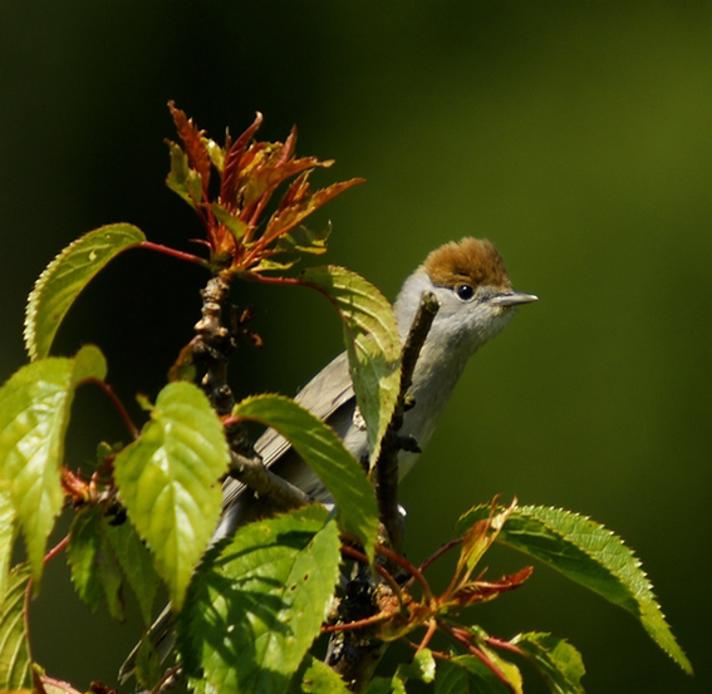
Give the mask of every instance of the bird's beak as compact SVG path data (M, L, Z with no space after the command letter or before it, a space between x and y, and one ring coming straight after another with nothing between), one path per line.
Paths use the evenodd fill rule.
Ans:
M509 307L538 301L538 297L535 295L519 292L507 292L491 298L491 304L502 307Z

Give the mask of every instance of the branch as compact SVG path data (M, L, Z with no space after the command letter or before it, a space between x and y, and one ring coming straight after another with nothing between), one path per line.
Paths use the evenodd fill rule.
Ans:
M270 471L259 458L250 458L231 449L230 471L231 475L248 486L262 497L277 505L286 509L301 507L311 502L311 498L303 491L283 478Z
M425 293L422 298L403 348L399 393L395 409L381 444L381 451L375 466L375 478L380 520L385 528L390 543L396 550L400 545L402 532L397 500L398 474L398 453L405 448L414 450L413 442L399 435L405 412L409 407L408 392L412 384L413 372L424 343L440 305L432 293ZM351 691L360 692L366 687L386 649L386 643L360 631L335 631L329 643L326 661L343 679ZM366 575L365 567L359 566L359 578L347 584L347 588L360 581L363 587L352 600L342 600L339 609L338 624L352 623L367 619L380 612L378 605L379 589L387 588L375 582L372 575ZM432 592L419 569L380 544L376 549L378 553L407 571L420 582L427 600L432 601Z
M403 424L404 413L408 407L408 392L412 384L413 373L424 343L440 306L433 293L427 292L422 295L420 304L403 347L400 385L398 399L388 427L382 441L380 455L375 465L376 487L380 517L393 547L398 549L402 539L401 520L397 504L398 481L398 453L404 449L413 450L413 442L400 436L399 432Z
M201 310L202 317L194 326L196 336L190 343L190 356L202 374L200 383L211 403L219 415L226 415L230 413L235 403L234 397L227 379L227 369L229 356L235 347L235 341L229 329L223 322L223 316L226 312L230 286L227 281L219 275L211 278L201 292L203 303Z

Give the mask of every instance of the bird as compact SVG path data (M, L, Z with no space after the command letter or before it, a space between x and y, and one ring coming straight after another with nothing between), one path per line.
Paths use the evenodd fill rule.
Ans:
M514 291L502 257L491 240L466 237L458 241L445 243L429 253L425 260L405 281L393 306L401 341L405 340L424 293L433 292L440 306L420 353L414 370L410 395L414 405L405 414L401 434L418 444L415 451L400 451L398 458L399 480L411 469L433 434L438 418L469 359L476 350L501 331L511 318L515 307L537 301L538 297L532 294ZM360 461L368 454L367 432L358 410L346 355L344 351L331 361L298 392L296 402L330 425L342 440L346 448ZM268 468L301 489L314 501L328 504L332 501L328 491L316 475L290 448L289 442L274 430L268 429L255 443L254 450ZM215 541L231 536L240 525L255 516L255 502L247 486L233 478L227 478L223 487L223 513L214 537Z
M423 345L413 372L410 399L414 404L405 412L400 434L415 441L418 445L398 452L399 480L411 469L433 433L438 418L469 359L478 349L502 330L511 319L514 307L538 301L537 295L514 291L502 258L492 241L466 236L460 240L446 243L433 250L405 281L393 306L401 341L405 341L424 293L432 292L440 305ZM295 401L332 427L349 451L360 461L368 454L367 432L357 406L355 393L349 372L347 355L344 351L316 374L296 395ZM333 503L328 491L315 473L292 451L289 441L272 429L267 429L254 443L254 450L265 466L305 492L312 501L327 504ZM222 515L212 539L213 545L232 536L241 525L269 512L269 499L260 499L242 482L229 476L224 482ZM155 647L164 655L172 649L171 627L174 617L167 607L149 630ZM121 667L119 676L122 683L131 675L138 649L137 645Z

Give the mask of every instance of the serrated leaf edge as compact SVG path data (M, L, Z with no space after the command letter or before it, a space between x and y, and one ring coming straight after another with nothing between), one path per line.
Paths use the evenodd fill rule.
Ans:
M524 515L541 523L550 531L563 539L566 539L557 528L552 526L536 514L537 511L553 512L562 514L570 518L587 521L619 543L621 547L631 558L635 567L640 573L643 580L642 590L632 593L638 606L641 607L641 600L646 598L650 600L673 641L679 647L679 654L675 654L661 644L642 618L642 613L638 615L640 622L645 630L662 650L688 674L693 674L693 668L682 647L678 644L655 593L651 582L646 571L642 567L642 562L631 547L615 532L587 515L578 513L561 507L530 505L516 507L514 515ZM587 555L596 563L602 566L614 576L625 586L627 585L625 578L621 573L606 564L592 552L575 542L577 549ZM512 546L500 536L499 542L520 551L517 547Z
M37 344L36 321L42 291L57 267L88 235L106 228L121 225L129 226L140 232L145 240L145 236L139 228L127 222L119 222L100 226L89 231L76 238L61 250L45 267L35 281L27 299L23 327L23 343L31 361L38 359ZM129 245L121 249L119 253L133 247Z

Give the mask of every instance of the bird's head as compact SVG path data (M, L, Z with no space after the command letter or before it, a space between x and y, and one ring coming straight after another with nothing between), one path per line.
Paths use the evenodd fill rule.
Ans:
M490 241L466 237L462 241L446 243L430 253L423 264L406 280L396 302L395 310L402 336L407 333L423 293L432 291L441 305L428 337L428 343L437 340L444 349L462 347L468 352L474 350L499 332L511 318L514 306L537 301L537 296L514 291L500 254Z

